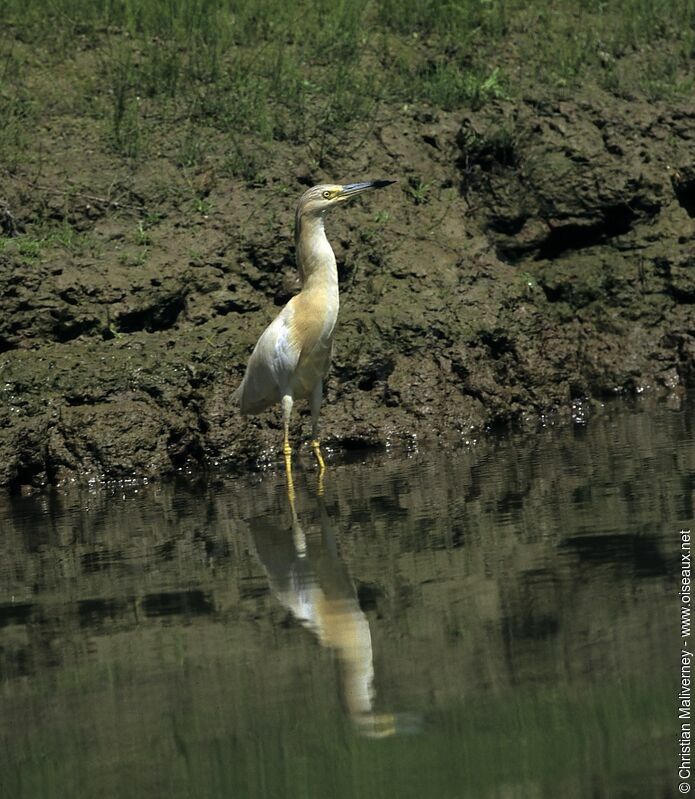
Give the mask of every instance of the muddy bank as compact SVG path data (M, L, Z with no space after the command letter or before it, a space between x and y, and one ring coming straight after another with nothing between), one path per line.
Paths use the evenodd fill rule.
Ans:
M292 248L293 209L300 192L311 183L381 177L399 179L398 185L335 212L326 225L339 262L342 304L334 361L322 414L323 440L335 450L422 438L454 443L486 425L570 408L574 400L647 390L678 391L692 377L695 357L695 105L620 99L597 90L569 99L528 96L516 101L497 101L476 112L435 112L422 107L389 111L351 155L313 167L287 142L269 152L263 182L250 183L227 177L212 157L200 170L182 170L164 152L131 170L90 144L87 124L64 120L63 136L39 130L45 154L39 179L30 167L16 169L1 189L0 221L5 243L0 259L0 483L11 486L60 482L73 477L129 477L162 475L189 464L229 467L278 459L279 413L243 420L229 402L257 336L297 287ZM66 232L36 254L27 250L27 238L38 218L59 223ZM308 435L308 419L296 416L294 439Z

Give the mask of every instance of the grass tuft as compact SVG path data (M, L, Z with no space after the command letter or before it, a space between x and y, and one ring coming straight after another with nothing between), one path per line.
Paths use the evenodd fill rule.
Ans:
M272 140L287 140L306 147L308 161L319 164L345 149L346 134L357 128L367 132L385 104L425 103L446 110L480 106L538 83L571 90L588 79L615 93L642 92L654 97L674 97L692 91L692 60L695 49L695 0L554 0L551 4L518 0L379 0L296 0L117 0L5 0L0 8L0 165L8 171L26 158L35 111L47 99L36 95L36 74L67 64L72 86L65 92L82 92L82 101L71 105L103 120L104 145L122 157L136 161L149 153L155 126L181 128L181 120L188 120L176 160L187 167L199 164L204 154L194 135L197 128L215 129L230 137L229 169L249 180L257 180L262 167L240 142L248 136L258 143L256 155ZM95 61L94 74L86 76Z

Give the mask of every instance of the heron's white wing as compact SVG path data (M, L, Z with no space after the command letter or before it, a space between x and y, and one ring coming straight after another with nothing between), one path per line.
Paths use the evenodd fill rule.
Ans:
M256 413L278 402L284 392L288 390L291 379L298 363L300 352L299 347L295 344L291 326L292 308L288 305L283 310L261 335L250 357L244 378L239 390L240 408L242 413Z

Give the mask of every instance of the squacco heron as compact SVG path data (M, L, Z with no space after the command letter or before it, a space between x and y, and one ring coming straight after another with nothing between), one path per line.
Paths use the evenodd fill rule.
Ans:
M284 454L290 492L292 497L291 458L292 451L289 439L290 417L295 400L306 399L310 400L312 423L312 447L322 476L325 466L319 443L319 413L323 395L323 382L330 366L333 342L339 307L338 275L335 255L325 233L324 220L329 211L348 200L364 193L390 185L395 181L379 180L343 185L316 185L301 195L296 211L295 228L296 258L302 284L301 292L293 297L260 336L250 357L242 383L235 393L242 415L259 413L280 402L282 407L284 426Z

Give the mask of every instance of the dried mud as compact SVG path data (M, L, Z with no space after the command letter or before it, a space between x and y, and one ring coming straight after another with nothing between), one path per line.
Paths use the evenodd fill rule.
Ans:
M322 413L323 440L333 450L425 439L452 446L483 426L569 410L575 401L646 390L679 391L693 376L695 356L695 105L620 99L595 90L568 99L528 96L516 101L498 101L475 112L446 113L413 107L387 113L352 153L313 170L291 144L279 143L268 153L262 185L223 176L213 158L196 171L177 168L165 150L129 169L94 144L86 122L67 118L36 134L44 151L40 173L19 167L0 190L0 224L9 243L0 255L0 482L15 488L80 478L159 476L188 465L221 466L275 462L280 438L279 413L241 419L230 400L257 336L297 288L292 247L293 208L300 193L313 182L395 177L399 184L334 212L326 225L340 265L341 309L335 356ZM81 251L57 247L34 261L22 256L19 242L38 217L67 224L93 243ZM308 435L306 412L295 419L294 439Z

